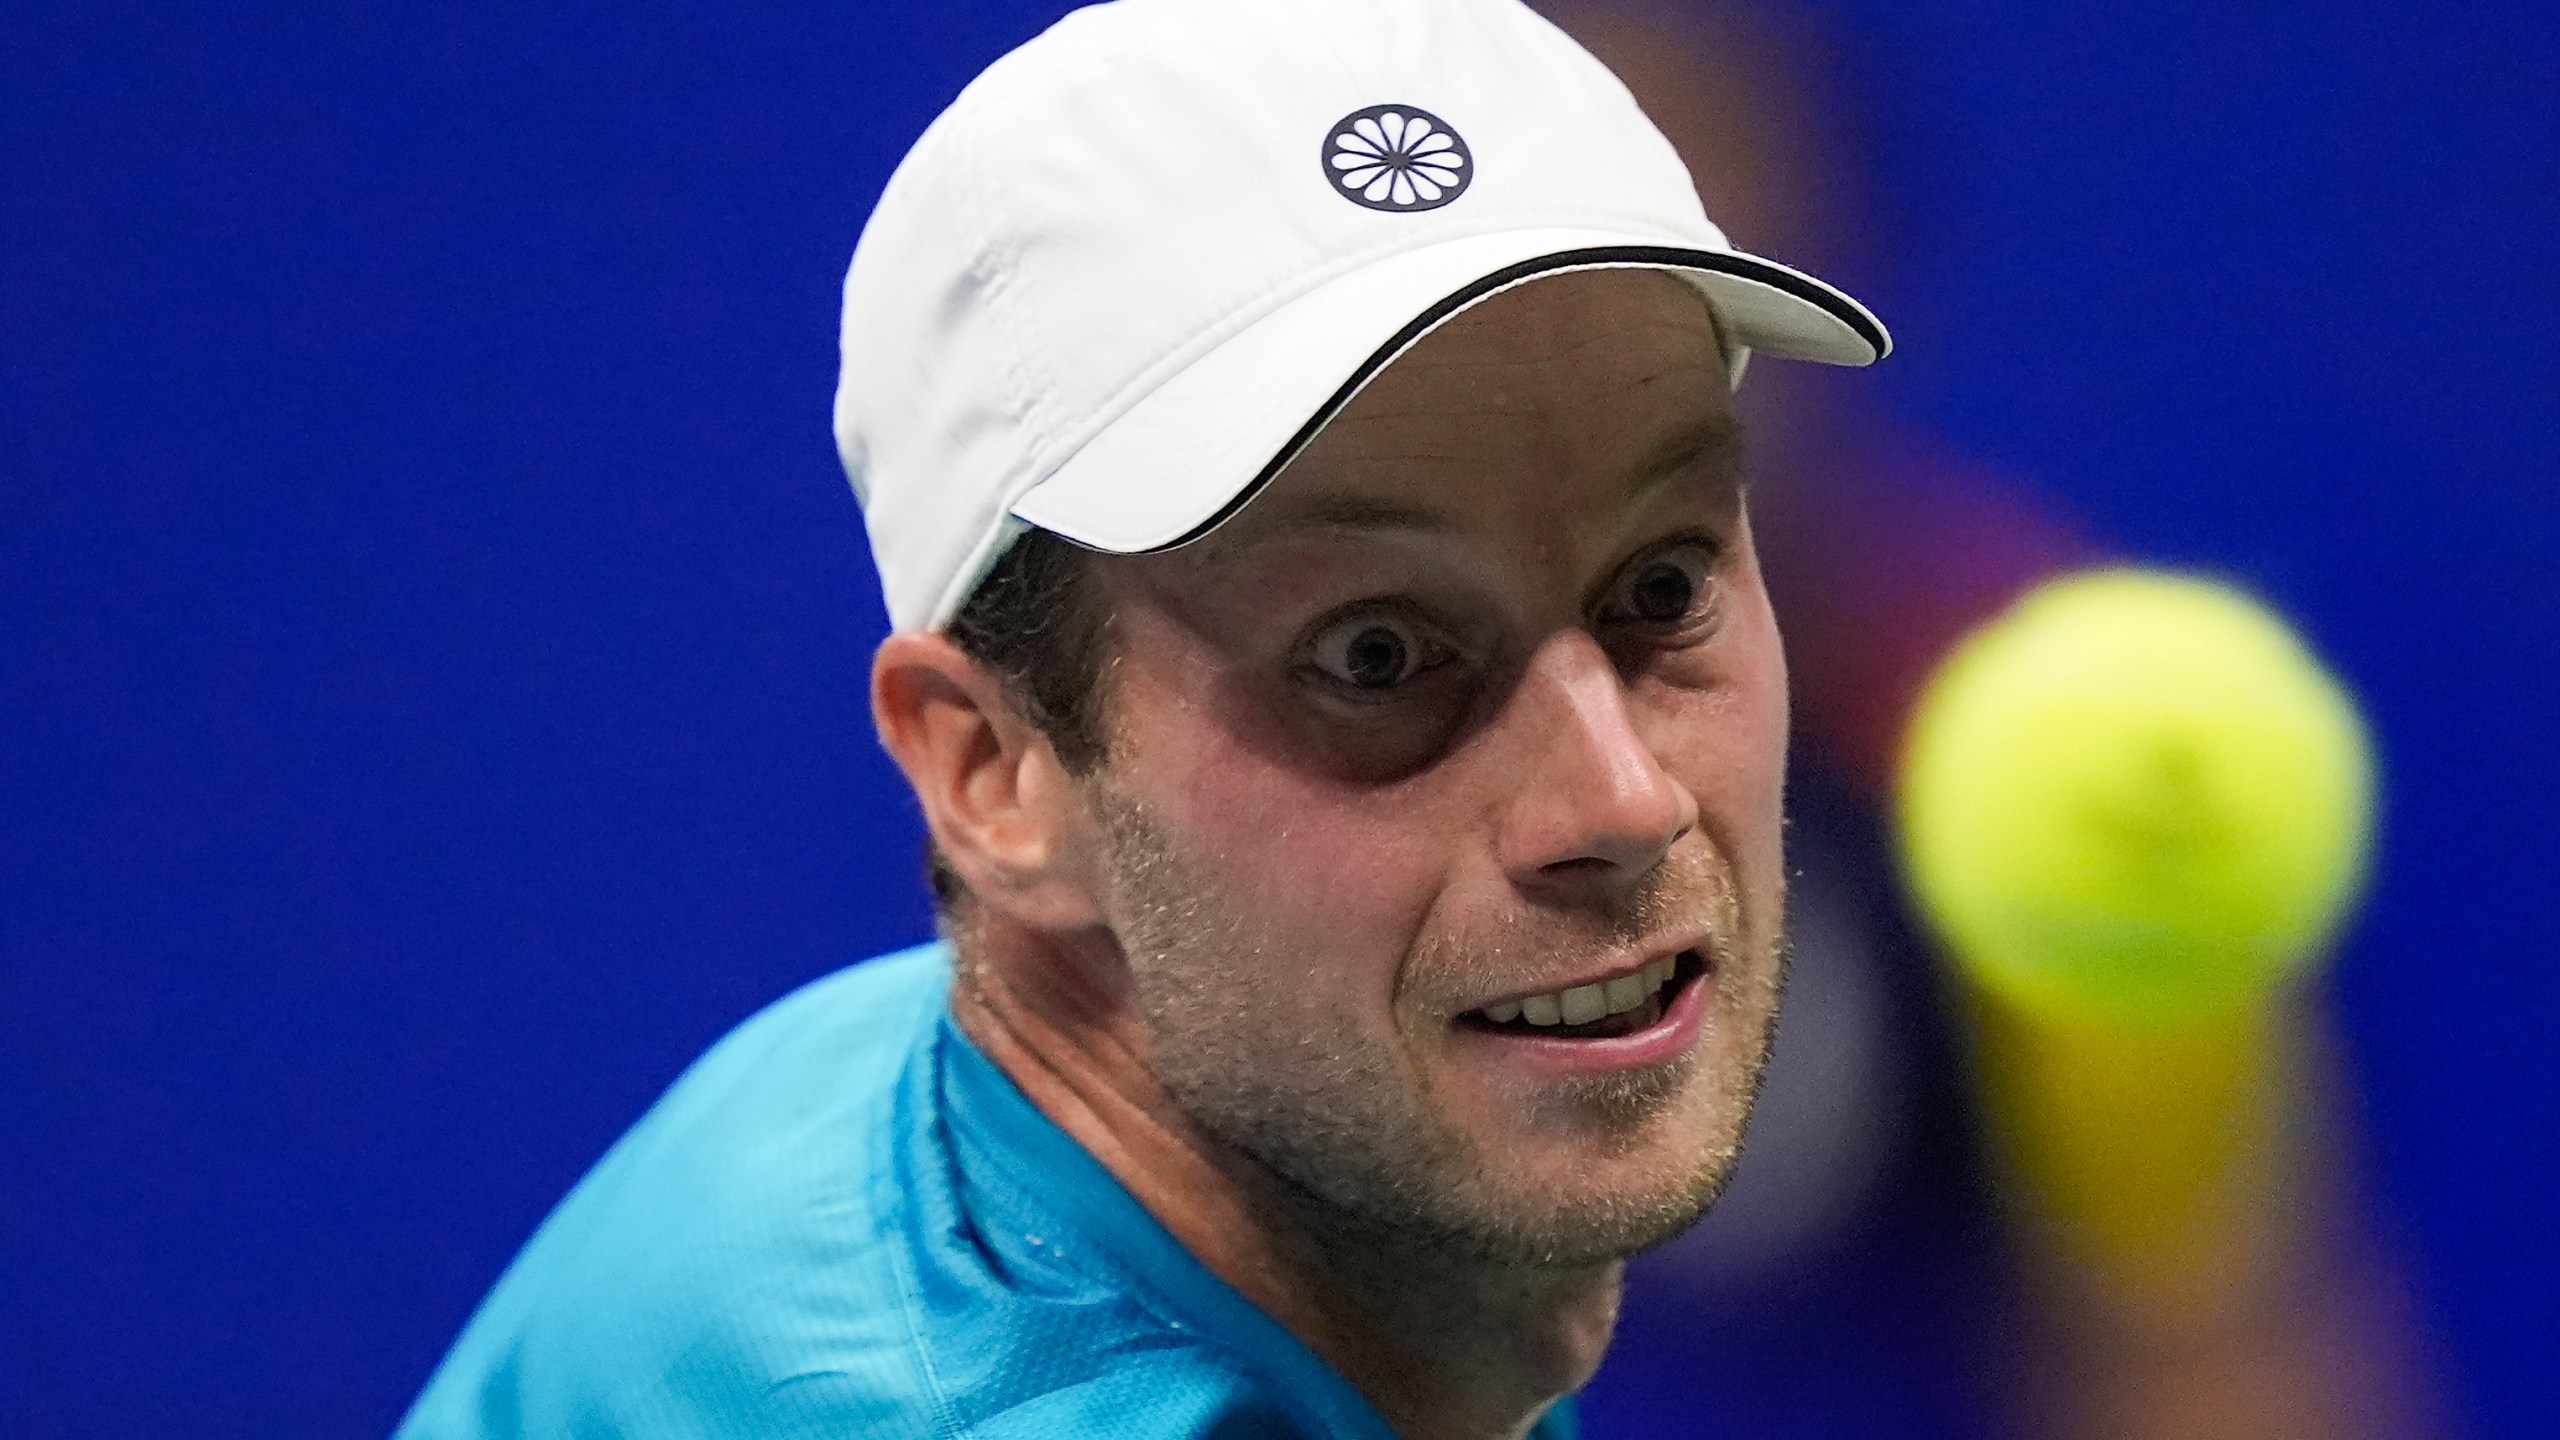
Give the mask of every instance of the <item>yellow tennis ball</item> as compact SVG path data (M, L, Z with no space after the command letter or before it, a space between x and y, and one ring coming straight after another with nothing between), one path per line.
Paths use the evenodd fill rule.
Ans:
M1908 730L1898 795L1905 872L1922 909L1956 959L1984 985L2025 1007L2112 1022L2169 1023L2245 1002L2318 960L2360 887L2368 848L2374 780L2369 741L2353 702L2279 616L2234 588L2193 577L2128 568L2069 575L2042 585L1958 646L1927 686Z

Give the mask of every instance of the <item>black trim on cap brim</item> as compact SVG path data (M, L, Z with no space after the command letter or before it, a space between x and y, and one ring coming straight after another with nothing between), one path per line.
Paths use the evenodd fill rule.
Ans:
M1436 325L1490 293L1550 271L1617 266L1709 271L1751 280L1813 305L1850 328L1878 359L1888 352L1889 340L1873 318L1834 291L1807 278L1741 254L1655 246L1610 246L1558 252L1504 267L1435 302L1374 351L1310 417L1251 480L1215 514L1176 539L1135 553L1162 553L1193 542L1223 524L1262 489L1320 432L1381 369Z

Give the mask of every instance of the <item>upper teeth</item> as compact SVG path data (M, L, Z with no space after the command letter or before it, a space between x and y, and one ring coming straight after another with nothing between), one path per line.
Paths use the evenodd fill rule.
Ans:
M1497 1024L1522 1019L1535 1026L1578 1025L1641 1008L1671 980L1676 968L1676 957L1665 956L1640 969L1608 980L1485 1006L1482 1014Z

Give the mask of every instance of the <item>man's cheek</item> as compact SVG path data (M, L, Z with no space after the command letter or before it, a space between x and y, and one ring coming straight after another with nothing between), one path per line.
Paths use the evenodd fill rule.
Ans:
M1666 767L1691 791L1715 827L1729 832L1728 842L1747 848L1775 843L1782 822L1788 716L1780 671L1762 677L1754 684L1679 699L1672 707L1661 732L1671 738L1662 756Z
M1198 840L1192 854L1215 869L1215 883L1241 918L1313 964L1372 961L1376 974L1359 977L1383 992L1398 959L1429 909L1453 837L1442 834L1435 844L1411 807L1369 797L1353 800L1239 762L1201 767L1190 775L1182 793L1183 829Z

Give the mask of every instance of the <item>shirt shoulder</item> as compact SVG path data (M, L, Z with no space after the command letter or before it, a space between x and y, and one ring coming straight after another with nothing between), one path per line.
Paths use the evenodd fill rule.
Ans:
M1026 1440L1035 1437L1272 1437L1300 1434L1236 1356L1161 1312L1113 1259L1047 1210L1041 1200L1067 1178L1005 1164L999 1174L964 1175L955 1157L940 1081L950 957L938 946L867 961L808 985L749 1019L698 1060L555 1209L488 1297L401 1426L399 1440L571 1435L627 1437L929 1437L933 1440Z
M842 1419L841 1385L804 1386L804 1378L851 1377L883 1399L883 1418L926 1389L915 1352L899 1249L898 1136L924 1122L907 1113L904 1078L946 1003L950 961L933 945L861 963L814 982L752 1016L697 1060L549 1215L483 1303L403 1423L400 1437L559 1435L684 1436L759 1433L739 1426L749 1418L791 1434L796 1397L836 1391L823 1408Z

